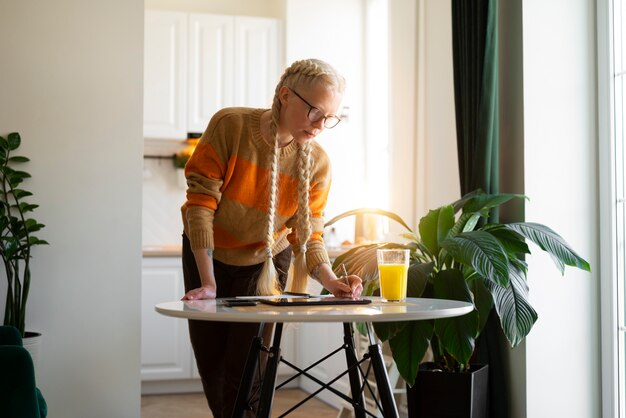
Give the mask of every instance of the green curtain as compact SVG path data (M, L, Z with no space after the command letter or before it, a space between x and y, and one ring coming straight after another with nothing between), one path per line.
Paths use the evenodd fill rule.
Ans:
M452 23L454 79L457 143L461 196L476 189L481 189L489 193L499 193L499 131L498 94L498 46L497 25L498 7L497 0L452 0ZM492 309L485 328L477 340L474 363L489 364L490 391L489 396L490 417L508 417L508 398L504 370L502 334L498 317ZM498 211L491 211L489 221L498 222Z
M498 87L497 0L452 0L453 36L453 55L457 141L460 181L462 195L479 188L489 193L498 193Z

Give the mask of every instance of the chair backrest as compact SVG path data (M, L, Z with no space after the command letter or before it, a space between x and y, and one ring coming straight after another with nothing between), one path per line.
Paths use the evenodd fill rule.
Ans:
M6 326L2 325L4 326L0 326L0 345L17 345L22 346L23 344L21 335L19 331L16 327L12 326Z
M0 383L0 418L39 418L47 416L47 404L36 385L34 367L30 353L23 346L22 338L18 329L12 326L0 326Z
M0 369L2 369L0 376L0 416L10 418L40 418L40 411L37 390L35 383L34 367L29 353L24 347L13 345L2 345L0 348Z

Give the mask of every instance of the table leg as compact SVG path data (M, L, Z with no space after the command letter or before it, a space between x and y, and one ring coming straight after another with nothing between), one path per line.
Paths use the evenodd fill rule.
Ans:
M362 382L358 367L359 362L356 355L354 337L353 327L351 323L343 323L344 333L344 340L346 360L349 373L349 378L351 390L352 400L354 408L355 418L364 418L365 416L364 408L365 408L362 391Z
M374 338L374 332L371 323L367 322L367 327L370 345L369 344L368 350L370 357L370 361L373 369L383 411L383 416L386 418L398 418L398 413L395 401L389 380L385 363L382 354L382 350L380 346Z
M263 334L265 327L265 323L260 323L258 335L253 338L245 364L233 412L233 418L243 418L245 411L250 409L249 402L252 387L255 375L259 362L259 357L262 351L263 338Z
M257 417L266 418L270 418L276 383L279 361L280 363L280 344L282 335L283 323L276 323L273 338L272 346L269 350L267 363L265 369L264 376L261 385L261 390L258 409L257 413Z

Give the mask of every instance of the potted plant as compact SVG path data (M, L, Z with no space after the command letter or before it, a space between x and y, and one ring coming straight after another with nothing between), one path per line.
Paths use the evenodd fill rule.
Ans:
M513 194L487 194L479 190L464 196L455 202L429 211L419 222L419 233L415 233L396 215L368 209L359 209L344 213L330 220L327 226L345 217L361 213L378 213L396 220L406 228L406 243L378 243L355 247L336 258L333 268L344 265L350 274L360 275L365 283L365 293L373 295L378 285L377 280L376 249L384 247L402 247L411 249L411 263L409 268L407 295L413 297L451 299L474 303L474 311L462 317L427 321L413 321L393 323L378 323L374 326L377 336L383 341L388 341L396 365L402 377L409 386L413 386L424 355L430 347L434 358L432 366L440 371L459 372L469 371L476 340L485 326L487 318L493 307L498 316L502 330L513 348L527 336L537 319L537 314L528 300L528 288L526 280L527 266L523 257L531 252L525 240L532 242L550 255L563 275L566 264L590 272L590 265L574 251L560 235L545 225L527 222L505 223L487 223L490 211L515 198L525 197Z
M15 132L10 134L5 138L0 136L0 254L4 263L5 271L8 282L4 320L4 325L14 325L24 337L28 336L25 330L26 307L30 288L31 274L30 265L31 251L34 246L49 243L38 238L34 234L45 226L29 216L38 206L23 200L33 194L20 186L24 180L32 176L27 172L13 168L30 160L23 156L12 155L12 152L18 149L21 143L20 135Z
M187 188L186 180L184 172L184 169L196 146L199 140L200 134L189 133L186 141L185 142L185 147L174 154L173 159L174 166L176 170L177 176L177 181L178 185L182 188Z

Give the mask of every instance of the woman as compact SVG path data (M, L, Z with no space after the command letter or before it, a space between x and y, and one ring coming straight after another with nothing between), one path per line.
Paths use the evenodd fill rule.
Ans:
M183 240L183 267L186 293L183 299L188 300L258 294L263 295L280 293L285 287L293 250L295 257L290 291L305 291L309 274L337 297L359 297L362 291L361 278L351 275L346 282L339 280L333 272L322 239L324 221L322 216L330 186L330 163L325 152L313 139L326 128L332 128L340 121L337 115L345 85L343 77L332 67L323 61L311 59L296 62L286 69L276 88L271 109L229 108L221 110L214 115L185 168L188 186L187 199L182 208L184 229ZM258 324L241 324L189 321L190 335L205 394L214 417L231 417L240 377L251 340L258 332Z

